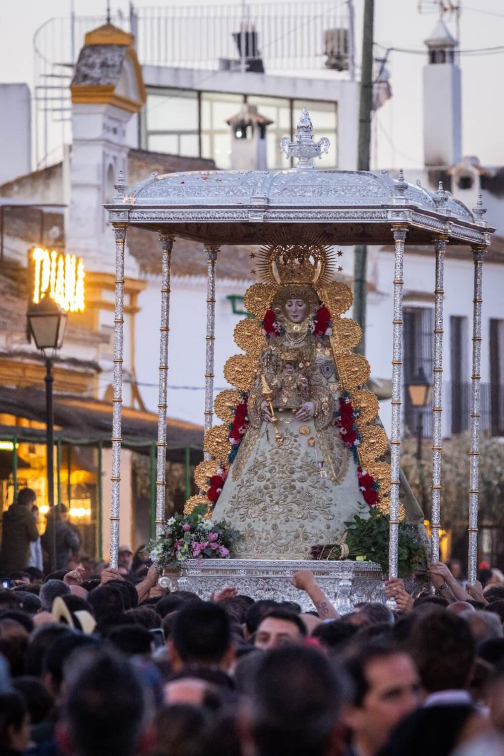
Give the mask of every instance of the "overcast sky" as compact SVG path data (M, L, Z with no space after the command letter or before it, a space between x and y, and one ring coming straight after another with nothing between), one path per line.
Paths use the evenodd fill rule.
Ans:
M426 59L420 55L393 52L388 59L394 96L379 112L373 168L403 167L420 167L423 163L422 126L422 70ZM478 156L484 165L504 165L504 101L502 83L504 79L504 50L500 54L462 56L463 88L463 153ZM54 16L68 16L72 0L0 0L0 82L26 82L33 87L33 37L38 27ZM385 47L399 47L419 50L434 27L437 19L436 15L418 13L418 0L375 0L375 41ZM465 0L461 21L461 49L468 50L504 45L504 0ZM105 12L106 0L74 0L76 14L89 16ZM176 6L184 5L183 0L135 0L135 6L171 5ZM360 45L363 0L355 0L357 15L357 41ZM128 0L112 0L112 11L128 12ZM215 4L209 0L191 0L191 5ZM238 4L240 0L222 1L218 4Z

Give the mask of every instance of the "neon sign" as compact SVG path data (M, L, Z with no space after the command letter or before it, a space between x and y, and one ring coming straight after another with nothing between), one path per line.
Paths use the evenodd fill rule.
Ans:
M60 253L43 248L39 247L32 250L33 272L33 303L37 304L48 294L65 312L82 312L85 308L85 288L84 284L85 274L83 260L73 255Z

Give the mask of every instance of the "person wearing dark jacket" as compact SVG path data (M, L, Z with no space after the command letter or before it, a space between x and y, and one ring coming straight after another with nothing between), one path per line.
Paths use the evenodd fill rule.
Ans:
M70 555L80 547L80 539L76 531L68 522L68 509L64 504L60 504L55 508L56 528L56 563L55 570L67 568ZM41 539L43 549L47 554L51 554L52 532L54 525L54 515L49 514L47 521L47 528Z
M36 498L35 492L29 488L25 488L18 492L17 499L3 515L3 528L2 545L0 561L0 571L5 575L18 570L23 570L28 566L30 557L30 543L36 542L39 537L36 521L32 511Z

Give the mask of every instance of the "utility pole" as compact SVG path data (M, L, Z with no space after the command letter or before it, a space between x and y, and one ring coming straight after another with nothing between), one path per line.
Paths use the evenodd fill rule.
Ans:
M371 123L373 88L373 49L374 27L374 0L365 0L363 26L363 35L359 119L358 146L358 171L370 171ZM355 351L365 355L366 300L367 266L367 247L363 245L356 245L354 251L354 293L353 318L362 327L362 340Z

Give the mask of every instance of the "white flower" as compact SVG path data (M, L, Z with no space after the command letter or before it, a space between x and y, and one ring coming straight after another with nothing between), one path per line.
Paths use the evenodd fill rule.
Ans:
M167 525L170 526L174 525L175 523L175 519L176 518L172 517L167 521Z
M214 525L214 523L210 520L205 520L205 522L203 524L203 528L207 531L213 529Z

